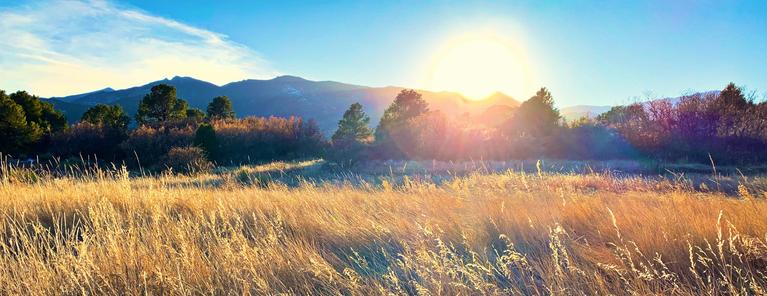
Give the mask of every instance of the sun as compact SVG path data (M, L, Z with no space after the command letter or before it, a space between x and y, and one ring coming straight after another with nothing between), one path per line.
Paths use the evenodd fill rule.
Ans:
M517 98L525 93L530 76L527 60L517 44L508 39L493 35L479 35L457 38L449 43L435 56L434 61L430 68L426 84L430 88L436 90L446 90L459 92L473 100L480 100L495 92L500 91Z

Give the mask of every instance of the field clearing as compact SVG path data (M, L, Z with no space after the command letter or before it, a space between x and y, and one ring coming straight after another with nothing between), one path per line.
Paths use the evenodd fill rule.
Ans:
M541 295L582 294L761 295L767 291L767 179L757 176L644 176L594 172L554 173L533 164L533 173L522 170L468 170L445 177L411 174L405 166L392 166L358 175L341 174L326 182L314 181L324 173L321 162L312 161L237 168L190 176L175 175L133 176L123 169L93 171L72 176L30 176L6 167L0 187L0 293L32 295L79 294L140 295L238 294L361 295L400 294L423 295Z

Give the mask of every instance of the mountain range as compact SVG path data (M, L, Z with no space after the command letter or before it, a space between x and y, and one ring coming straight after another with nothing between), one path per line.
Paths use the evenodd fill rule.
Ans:
M110 88L70 96L49 98L56 108L63 111L68 119L73 122L78 120L87 109L96 104L120 104L128 114L135 114L139 102L155 85L163 83L174 86L177 90L178 97L186 100L190 106L204 110L209 102L216 96L228 96L232 102L234 110L238 117L251 116L298 116L308 119L314 119L322 131L327 134L335 130L338 121L350 104L357 102L363 105L365 111L371 118L371 124L375 125L385 110L403 88L394 86L382 87L370 87L330 81L313 81L294 76L281 76L267 80L256 80L252 79L229 83L221 86L194 78L177 76L170 79L159 80L140 86L117 90ZM452 92L435 92L418 90L429 104L431 110L439 110L450 116L474 116L478 117L498 113L498 109L509 109L517 107L521 102L500 92L493 94L482 100L471 100L458 93ZM603 112L605 107L595 106L577 106L576 112L594 115ZM568 108L562 108L562 115L570 118ZM589 107L596 107L595 111L590 111Z

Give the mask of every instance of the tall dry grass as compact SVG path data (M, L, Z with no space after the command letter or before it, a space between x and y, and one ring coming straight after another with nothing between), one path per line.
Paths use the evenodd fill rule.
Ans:
M374 295L387 294L436 295L563 295L654 294L687 295L764 294L767 289L767 206L764 179L742 180L738 196L727 196L707 186L700 187L684 181L635 177L618 178L603 174L538 174L512 173L474 174L437 185L407 177L396 184L385 179L375 184L316 184L308 181L294 188L283 185L245 182L239 174L224 172L211 175L131 177L122 169L62 177L30 176L6 168L0 186L0 293L31 295L67 294L153 295L228 294Z

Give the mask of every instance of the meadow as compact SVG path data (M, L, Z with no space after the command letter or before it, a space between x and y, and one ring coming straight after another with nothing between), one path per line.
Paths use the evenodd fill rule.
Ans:
M0 176L0 294L63 295L236 295L511 295L764 295L767 290L767 178L733 173L683 174L630 174L600 165L529 163L419 163L375 164L360 172L331 171L321 160L229 168L191 175L132 173L123 168L75 169L57 173L2 166Z

